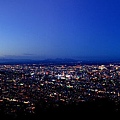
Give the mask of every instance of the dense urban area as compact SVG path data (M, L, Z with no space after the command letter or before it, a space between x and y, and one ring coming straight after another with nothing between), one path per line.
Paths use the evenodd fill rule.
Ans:
M100 112L100 110L107 112L104 110L110 110L114 112L119 112L120 107L120 66L115 64L102 65L89 65L85 64L83 65L79 64L69 65L66 64L60 65L29 64L19 64L15 65L0 65L0 108L1 116L4 115L16 117L19 116L31 115L29 116L39 115L45 112L51 112L55 113L60 112L71 112L79 110L86 112L90 112L91 110ZM94 101L97 106L90 106ZM89 104L89 108L85 104L85 103ZM101 100L101 103L95 102ZM104 106L106 104L106 109ZM103 107L103 109L99 108Z

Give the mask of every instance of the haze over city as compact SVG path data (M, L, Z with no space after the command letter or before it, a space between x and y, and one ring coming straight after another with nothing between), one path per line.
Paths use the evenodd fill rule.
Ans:
M35 59L58 58L73 58L78 59L82 58L99 59L120 59L120 34L119 36L120 28L120 1L118 0L75 0L0 0L0 58L5 58L12 59L16 58L23 59Z

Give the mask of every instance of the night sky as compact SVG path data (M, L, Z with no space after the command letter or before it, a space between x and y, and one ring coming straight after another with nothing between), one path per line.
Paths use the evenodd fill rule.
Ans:
M116 59L120 58L120 0L0 0L0 58L26 58L35 59L58 58L73 58L77 59L84 58L89 59L87 58L93 59L97 58L98 59Z

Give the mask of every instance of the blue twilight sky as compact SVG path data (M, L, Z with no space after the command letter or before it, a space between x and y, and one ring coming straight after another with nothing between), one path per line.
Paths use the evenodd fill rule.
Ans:
M120 0L0 0L0 58L33 58L35 59L54 58L99 58L103 59L106 58L120 58Z

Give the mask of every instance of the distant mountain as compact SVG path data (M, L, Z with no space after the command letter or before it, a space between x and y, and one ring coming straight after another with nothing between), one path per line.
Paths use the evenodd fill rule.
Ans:
M39 60L25 59L0 59L0 64L32 64L36 63L35 64L40 63L43 64L41 63L48 64L52 64L65 63L71 63L75 62L73 63L77 62L77 60L71 59L65 59L58 58L54 59L49 59Z
M0 64L76 64L74 63L81 64L108 64L112 63L116 64L120 64L120 60L86 60L88 59L84 60L70 59L66 58L62 59L63 58L57 58L55 59L48 59L40 60L26 59L0 59Z

